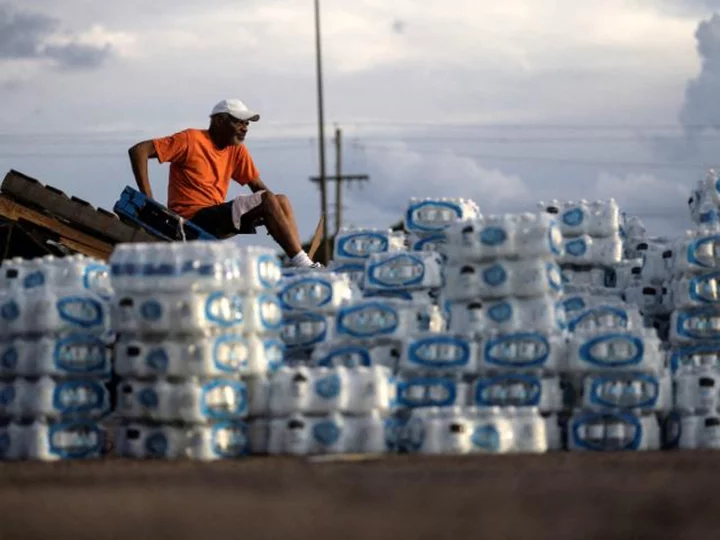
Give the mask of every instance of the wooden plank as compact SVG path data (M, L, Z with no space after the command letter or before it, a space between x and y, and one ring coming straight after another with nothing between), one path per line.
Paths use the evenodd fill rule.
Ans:
M103 252L111 252L114 246L110 243L101 241L83 232L76 230L71 226L38 211L25 207L4 195L0 194L0 215L15 221L25 220L29 222L46 228L61 236L75 242L86 246L93 250Z
M322 231L323 233L323 226L326 216L322 215L319 221L313 236L311 242L308 253L309 258L312 259L317 251L323 238ZM328 254L325 255L328 256Z
M102 250L97 250L93 248L71 239L63 237L60 237L58 242L77 252L87 256L93 257L100 260L108 261L113 250L108 251Z
M103 236L112 243L129 242L153 242L159 240L146 231L123 222L113 213L102 209L96 209L89 203L76 197L69 197L63 192L55 187L44 185L35 179L14 170L7 173L0 189L3 193L32 206L41 208L54 216L74 223L92 232Z

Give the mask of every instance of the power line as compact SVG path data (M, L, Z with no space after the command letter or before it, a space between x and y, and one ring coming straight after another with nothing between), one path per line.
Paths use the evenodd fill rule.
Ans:
M699 130L720 131L720 125L716 126L705 124L666 124L632 123L614 124L580 123L576 124L566 123L553 123L531 122L519 123L447 121L414 121L392 120L360 120L348 119L341 122L347 125L356 126L411 127L440 127L456 129L494 129L503 130L507 129L516 130L526 129L531 130L594 130L598 131L637 130L641 131L660 130L698 131ZM139 136L148 136L149 131L145 129L129 130L122 130L58 132L39 131L33 132L0 131L0 138L6 137L11 138L40 136L49 137L96 137L125 135L134 137ZM286 122L264 123L263 128L280 128L309 127L317 124L309 121L305 122Z
M649 162L627 161L589 160L584 160L569 158L560 158L541 156L519 156L466 153L458 153L452 152L452 156L501 161L521 161L544 162L557 164L576 165L606 166L611 167L631 167L669 169L705 170L718 166L675 162ZM387 147L364 145L360 147L373 152L404 153L412 153L414 150L406 149L394 149ZM443 155L449 153L438 151L427 151L423 150L423 154Z
M450 136L436 135L405 135L399 134L393 135L384 134L380 135L372 135L372 140L386 140L411 141L424 142L447 141L460 142L467 141L489 143L554 143L561 142L565 143L600 142L617 142L650 141L656 140L662 135L638 135L586 137L569 136L557 137L509 137L469 135L454 135ZM703 134L693 137L703 141L720 141L720 135ZM352 139L353 144L361 139Z
M98 152L0 152L0 158L22 158L45 159L64 159L87 158L116 158L127 159L127 153L119 151L115 152L102 151ZM289 150L309 148L312 145L291 145L279 146L274 146L254 147L250 148L251 153L255 154L270 151L276 152Z

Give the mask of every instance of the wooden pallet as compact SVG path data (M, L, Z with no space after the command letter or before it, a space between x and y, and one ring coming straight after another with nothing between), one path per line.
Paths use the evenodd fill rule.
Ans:
M78 253L104 260L108 259L116 244L121 243L166 241L143 229L121 221L113 212L94 207L89 203L76 197L70 197L60 190L14 170L10 170L0 186L0 218L20 226L27 240L38 244L50 254ZM26 250L19 249L17 242L9 243L10 236L6 236L0 246L1 259L16 256L31 257Z
M28 206L42 211L51 215L55 218L71 223L73 227L105 240L111 244L130 242L152 242L160 240L143 229L134 227L120 220L116 214L101 208L95 208L89 203L76 197L69 197L62 191L49 185L44 185L37 180L12 169L6 176L0 188L2 194Z

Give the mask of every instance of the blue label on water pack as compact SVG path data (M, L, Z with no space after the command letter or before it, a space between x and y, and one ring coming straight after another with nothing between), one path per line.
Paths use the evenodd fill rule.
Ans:
M644 357L645 349L644 341L640 338L632 335L617 333L608 333L588 339L579 349L578 357L583 361L596 366L605 367L622 367L633 366L641 363Z
M281 336L287 348L303 348L310 347L320 342L325 341L328 331L328 320L324 315L311 312L302 312L291 316L284 319L282 325Z
M504 283L507 279L507 274L503 266L499 264L496 264L484 270L482 275L483 277L483 281L488 285L492 287L496 287Z
M277 257L265 254L267 255L260 255L257 260L257 272L259 281L262 287L269 289L276 287L282 278L282 268L280 262Z
M246 455L250 453L250 443L247 424L243 422L219 422L212 426L211 436L213 452L219 457L224 458L234 458Z
M550 343L544 335L533 332L519 332L496 337L486 340L484 347L484 361L491 365L505 367L539 367L546 363L551 351Z
M149 435L145 440L145 451L148 458L163 458L167 455L169 444L167 437L163 432L158 431Z
M340 377L336 374L331 374L317 380L314 386L316 394L326 400L335 399L340 394L342 386Z
M82 334L77 334L58 339L55 343L53 355L54 366L57 370L69 373L86 374L108 374L110 370L110 356L107 346L98 338Z
M470 344L467 339L454 336L428 336L430 337L421 338L411 342L408 348L407 356L410 363L426 368L435 368L440 369L457 368L467 366L471 360L470 355Z
M477 425L472 433L471 440L474 447L488 452L497 452L500 448L500 435L498 429L492 424Z
M715 324L715 320L718 316L717 309L713 306L707 306L705 307L693 308L676 312L676 323L675 330L678 335L699 340L716 340L720 339L720 329L716 328Z
M102 304L97 300L93 298L70 296L58 300L56 306L59 317L70 324L84 328L90 328L96 326L101 326L104 322L104 310Z
M487 310L487 314L488 318L496 323L502 324L507 322L511 320L513 315L513 310L512 305L508 302L503 302L498 304L494 305Z
M693 357L698 356L710 355L715 357L715 365L710 367L716 368L720 368L720 343L710 343L680 348L671 352L669 361L671 370L674 374L680 367L690 367L694 368L699 366L695 364Z
M148 352L145 359L145 362L148 368L152 369L155 373L166 373L169 365L169 356L166 350L161 346Z
M227 419L240 416L246 414L248 405L247 398L247 387L243 382L231 380L215 380L203 385L201 392L201 411L205 417L217 419Z
M87 421L72 421L53 424L48 427L48 444L50 453L58 456L63 459L76 459L92 457L99 457L102 453L104 445L104 432L97 424Z
M359 232L350 235L344 236L338 240L336 257L363 259L374 253L386 252L389 246L389 242L387 236L376 232Z
M161 304L156 300L146 300L140 307L140 313L143 319L148 321L155 322L161 319L163 315L163 308Z
M356 346L351 345L347 346L342 346L329 352L315 363L322 367L342 366L351 368L361 366L370 366L372 363L370 352L367 348L359 345Z
M500 406L512 406L517 407L538 406L542 396L542 380L536 376L527 374L504 374L489 378L478 379L475 388L474 400L476 405L485 407Z
M584 238L577 238L579 239L572 240L566 243L565 248L566 252L571 255L577 257L584 255L587 251L587 244Z
M507 239L507 233L503 228L495 226L488 226L483 228L480 234L480 242L484 245L495 247L503 244Z
M637 408L650 408L655 407L659 400L660 386L658 379L654 376L641 373L634 373L623 375L618 374L608 375L597 375L591 376L590 387L588 398L591 404L605 407L630 409Z
M16 369L18 362L19 358L19 354L17 348L13 345L9 345L5 350L0 357L0 365L2 365L3 370L11 371Z
M546 267L546 272L548 284L551 290L556 291L561 291L563 283L563 279L562 272L559 266L555 263L548 263Z
M267 330L277 330L282 327L283 321L282 308L279 301L275 295L266 294L268 295L261 295L257 300L259 311L259 321L262 327Z
M425 275L425 265L424 260L411 254L402 253L368 265L366 269L366 276L368 284L379 287L394 288L410 287L416 285L421 284Z
M108 412L110 407L108 390L101 384L93 381L64 381L57 382L53 394L53 409L61 415L67 415L81 413L91 414L89 413L102 414Z
M144 388L139 392L138 396L138 400L140 404L143 408L150 409L156 409L159 405L159 398L158 394L154 389L150 388Z
M16 396L16 392L14 387L10 383L0 387L0 407L6 408L10 406L14 403Z
M562 301L563 306L567 314L568 313L584 309L586 306L585 300L581 297L569 297Z
M438 247L442 245L447 243L447 238L445 234L436 234L430 236L424 237L417 240L410 248L414 251L436 251Z
M720 272L714 272L695 277L690 280L688 284L688 290L690 298L696 302L704 304L717 304L720 300L717 295L717 280L720 280Z
M225 335L215 339L212 356L216 369L230 373L248 369L249 364L249 345L246 339L240 335Z
M139 274L139 267L132 263L115 263L110 266L110 272L112 276L120 277L125 276L134 276Z
M20 314L20 310L18 304L14 300L10 300L2 305L0 308L0 317L7 321L13 321L19 318Z
M720 244L720 235L715 234L713 235L703 236L689 243L686 254L687 261L690 263L703 268L715 268L718 262L715 256L710 257L710 261L706 261L706 257L697 254L709 252L714 254L717 251L713 248L716 244ZM710 244L710 249L705 248L707 244Z
M23 281L23 286L25 289L29 289L43 286L46 282L45 274L42 270L37 270L26 275Z
M223 327L231 327L244 323L244 315L243 298L236 294L231 294L220 291L217 291L209 295L206 302L205 313L207 320Z
M404 300L413 300L413 295L411 291L401 290L384 290L380 291L363 291L363 298L392 298Z
M145 263L142 267L141 273L146 276L153 277L171 277L178 274L175 266L170 263Z
M334 445L339 439L342 433L340 428L336 423L331 420L322 420L315 423L312 429L312 434L315 441L321 445L327 447Z
M574 208L563 213L562 220L565 225L573 227L578 226L584 221L584 211L580 208Z
M263 344L265 355L268 365L268 369L269 373L274 373L283 365L285 353L285 344L281 341L277 339L268 339L263 342Z
M418 231L422 232L443 230L456 220L462 216L462 210L457 204L446 201L425 201L413 204L407 209L405 219L405 226L407 231Z
M549 226L547 236L547 240L551 253L556 256L560 256L562 253L562 241L563 237L559 227L557 223L553 220Z
M395 332L399 324L399 315L394 306L382 303L378 301L348 306L340 309L337 316L337 334L358 338L366 338L391 334Z
M627 328L629 324L629 316L626 308L602 305L589 308L576 316L568 324L568 328L572 333L578 328L583 328L586 322L592 322L592 327L596 327L596 320L609 316L613 319L611 328Z
M332 284L321 278L312 277L298 280L290 283L281 288L278 295L282 308L289 311L299 309L318 309L328 304L332 300L333 294L333 289Z
M623 412L585 412L572 419L569 429L569 435L575 445L588 450L597 451L625 451L638 449L643 438L643 429L640 420L632 414ZM617 435L613 437L613 431L608 430L608 426L615 426Z
M100 295L103 299L108 300L112 297L111 291L107 289L107 285L104 285L105 289L101 284L98 284L98 280L102 278L108 271L108 266L99 264L90 264L85 267L83 274L82 283L84 288L92 291Z
M457 384L455 381L443 378L423 377L417 377L398 382L397 387L397 402L399 406L411 408L424 407L438 407L455 405L458 397L457 392Z
M6 431L0 431L0 459L7 456L12 446L12 440L10 434Z

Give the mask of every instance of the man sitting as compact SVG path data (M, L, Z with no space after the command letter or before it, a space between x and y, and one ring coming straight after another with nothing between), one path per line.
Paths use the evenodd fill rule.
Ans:
M139 190L148 197L153 198L148 173L148 159L155 158L161 163L169 162L168 208L218 238L225 238L253 230L256 225L262 224L288 256L292 265L316 267L322 266L312 261L302 247L292 208L286 195L272 193L263 182L244 142L250 122L257 122L260 117L237 98L220 101L212 110L208 130L187 129L170 136L139 142L129 149L131 165ZM240 184L249 186L253 194L239 196L225 203L231 178Z

